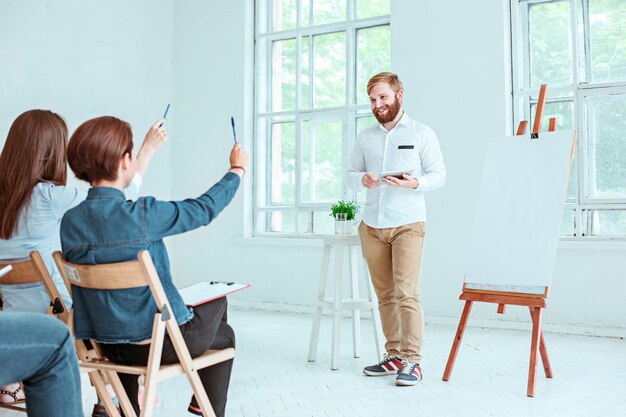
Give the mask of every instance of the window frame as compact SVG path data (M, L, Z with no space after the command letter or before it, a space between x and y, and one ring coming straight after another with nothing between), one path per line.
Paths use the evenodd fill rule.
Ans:
M589 125L587 104L589 99L598 96L622 96L626 98L626 80L611 82L591 82L591 58L590 49L589 0L567 0L570 12L569 18L570 26L569 30L572 81L570 86L548 86L548 96L546 104L562 101L571 101L573 105L572 123L577 137L575 156L572 167L576 164L576 195L574 199L568 198L564 204L564 210L574 210L574 234L559 237L562 240L588 241L593 240L626 240L626 236L592 235L593 224L591 219L595 210L626 210L626 196L622 198L608 198L590 197L586 195L587 185L589 181L589 156L587 150L589 142ZM530 5L555 2L559 0L510 0L511 28L512 89L514 130L521 119L532 123L531 107L537 102L539 87L533 88L531 84L529 28L528 10ZM581 63L585 67L584 78L580 70ZM580 23L582 28L582 35L577 31Z
M312 122L330 118L338 119L342 122L341 164L343 173L348 168L350 152L356 136L357 118L371 115L370 103L359 104L356 88L357 79L357 35L359 30L383 26L391 27L391 15L357 19L357 0L346 0L346 20L340 22L300 27L302 1L296 0L296 28L271 32L272 22L273 0L255 0L254 100L254 113L253 122L255 155L253 160L254 171L252 236L265 237L319 237L322 233L311 233L301 230L300 216L310 216L308 227L315 227L315 212L330 213L330 206L334 202L303 202L302 197L302 122L308 120ZM309 59L308 65L310 107L302 108L301 103L302 97L300 80L302 72L300 62L303 38L309 36L311 40L310 57L315 57L313 37L338 32L346 32L346 51L345 102L343 106L314 108L315 92L314 59ZM271 199L271 131L276 117L295 124L295 157L294 204L272 204ZM272 46L274 41L296 39L295 64L295 109L273 111L271 102L272 76ZM294 232L278 232L269 230L272 212L293 212L295 217ZM338 199L357 200L357 192L348 189L341 179L342 191Z

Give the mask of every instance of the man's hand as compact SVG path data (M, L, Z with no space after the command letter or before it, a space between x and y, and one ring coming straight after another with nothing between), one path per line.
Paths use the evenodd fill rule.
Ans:
M378 187L380 184L376 176L369 172L366 172L364 176L362 178L362 182L363 186L369 189L373 189Z
M391 176L385 177L382 178L382 181L386 184L393 187L398 187L411 188L415 189L419 187L419 181L415 178L414 178L407 174L403 174L403 178L399 179Z

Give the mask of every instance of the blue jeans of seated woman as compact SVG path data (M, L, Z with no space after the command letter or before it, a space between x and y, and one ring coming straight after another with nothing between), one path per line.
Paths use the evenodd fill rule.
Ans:
M0 312L0 386L22 381L24 386L29 417L83 417L80 378L77 360L72 338L67 327L60 321L48 316L34 313Z

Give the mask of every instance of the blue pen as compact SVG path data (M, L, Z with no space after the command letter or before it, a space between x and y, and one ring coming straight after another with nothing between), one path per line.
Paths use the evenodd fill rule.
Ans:
M164 113L163 118L166 119L170 106L169 102ZM163 122L158 126L160 127L162 126L164 122Z
M234 117L231 116L231 123L233 132L234 142L236 144L237 144L237 140L235 128L235 124Z

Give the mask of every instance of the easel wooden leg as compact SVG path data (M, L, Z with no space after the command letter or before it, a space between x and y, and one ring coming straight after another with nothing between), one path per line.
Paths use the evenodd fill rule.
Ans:
M546 346L542 328L541 327L541 323L539 320L539 350L542 361L544 372L547 378L552 378L553 376L549 359ZM533 310L534 309L530 308L531 318L533 317ZM533 326L534 328L534 321Z
M539 351L539 347L541 336L541 308L534 307L530 307L530 311L533 325L529 368L527 392L527 396L534 397L535 384L536 378L536 369L537 355Z
M467 300L465 304L464 308L455 337L450 353L446 366L443 377L443 381L448 381L450 377L458 351L460 347L461 341L467 324L473 301Z
M540 334L540 347L539 347L545 374L547 378L552 378L553 376L545 342L542 328Z

